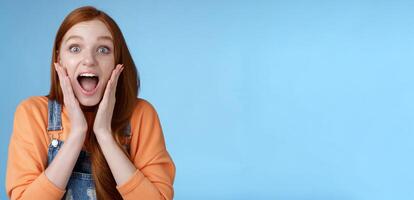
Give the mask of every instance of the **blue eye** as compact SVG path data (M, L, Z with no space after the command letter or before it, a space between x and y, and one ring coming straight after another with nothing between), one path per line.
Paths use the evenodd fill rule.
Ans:
M80 51L80 48L77 46L70 46L69 49L71 52L76 53Z
M108 54L109 54L110 51L108 47L103 46L99 48L98 51L99 53Z

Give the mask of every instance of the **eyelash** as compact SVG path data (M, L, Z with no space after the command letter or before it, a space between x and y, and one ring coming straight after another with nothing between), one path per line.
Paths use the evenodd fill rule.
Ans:
M109 54L111 51L109 47L105 46L100 46L98 49L98 51L102 48L108 49L106 51L108 52L105 53L101 53L104 54ZM72 51L72 48L76 47L80 49L81 48L77 45L72 45L70 46L69 47L69 51L73 53L78 53L80 50L77 52Z

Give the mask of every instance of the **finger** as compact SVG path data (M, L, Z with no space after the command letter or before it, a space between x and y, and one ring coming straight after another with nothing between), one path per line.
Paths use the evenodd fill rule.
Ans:
M60 71L60 67L58 63L54 63L54 66L58 76L60 84L62 85L63 84L62 79L63 81L63 76L62 78Z
M68 74L67 69L62 67L62 70L65 76L65 84L67 91L67 93L73 102L77 102L77 100L74 94L73 88L72 87L71 80Z
M116 86L120 70L121 70L122 66L121 64L118 64L112 72L111 75L110 79L108 82L107 88L108 86L110 90L116 89Z
M105 90L103 99L106 100L110 97L115 95L113 91L117 90L116 89L116 82L122 69L122 65L120 64L118 64L112 72L111 75L110 79L109 79Z
M65 79L65 83L67 91L68 96L71 100L75 102L77 101L74 95L73 89L72 88L71 81L68 75L67 77L66 75Z
M66 90L65 81L64 82L65 78L63 74L61 69L63 68L57 63L53 63L55 64L55 70L56 70L58 75L61 88L65 98L66 95L67 97L66 92L67 94Z
M75 99L74 94L72 87L70 79L67 72L66 68L63 68L59 63L55 63L59 75L63 93L64 93L64 98L66 97L69 101L74 102L78 101ZM67 103L69 103L68 101Z
M106 99L109 98L111 90L111 80L109 80L106 86L105 93L104 91L103 101L104 101L108 100Z
M122 64L118 64L117 67L115 74L115 76L113 84L112 89L116 89L117 87L118 80L120 75L124 68Z
M69 98L70 96L70 89L69 91L68 86L70 86L70 82L68 85L67 77L68 78L65 71L64 72L64 68L58 64L57 63L58 72L60 76L60 81L62 90L64 94L64 97Z

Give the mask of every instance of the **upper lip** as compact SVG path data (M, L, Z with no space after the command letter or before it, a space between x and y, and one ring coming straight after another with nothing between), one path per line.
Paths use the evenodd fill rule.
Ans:
M85 74L92 74L99 78L99 77L98 73L97 73L93 71L83 71L79 73L78 73L76 77L77 78L82 75Z

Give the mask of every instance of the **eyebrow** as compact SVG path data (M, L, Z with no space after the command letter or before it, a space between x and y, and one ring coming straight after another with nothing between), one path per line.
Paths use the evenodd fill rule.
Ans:
M68 37L65 42L66 43L71 39L79 39L83 40L84 39L80 36L76 35L71 35L73 36ZM108 36L100 36L99 35L98 40L110 40L112 43L113 41L112 37Z

